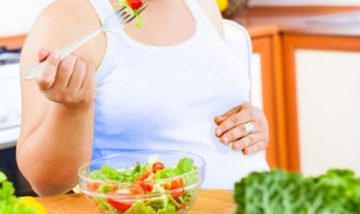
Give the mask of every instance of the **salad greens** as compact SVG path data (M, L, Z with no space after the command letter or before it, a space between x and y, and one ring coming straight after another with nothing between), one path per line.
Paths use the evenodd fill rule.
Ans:
M131 16L135 16L136 18L135 24L137 27L141 27L143 25L143 21L140 15L139 9L142 4L142 1L140 0L118 0L118 3L121 7L125 7L125 12L129 14ZM136 6L134 5L135 3L136 5Z
M132 168L118 170L110 166L104 166L100 169L91 171L88 177L94 181L88 182L88 191L93 192L111 195L109 199L103 198L94 198L95 203L102 209L109 213L144 214L170 214L181 213L189 207L196 198L196 188L185 189L185 187L192 185L196 186L201 183L199 173L192 160L188 158L184 158L180 160L175 167L166 167L156 156L150 157L145 165L138 163ZM119 199L118 195L128 197L140 196L140 197L128 200L123 198ZM146 197L147 193L151 196Z
M15 195L14 196L15 190L12 183L8 181L6 175L2 172L0 170L0 213L3 214L35 214L37 210L27 207L18 197L17 199Z
M236 213L241 214L263 213L266 214L280 213L287 214L297 213L302 214L328 214L332 213L341 214L351 214L360 213L360 178L355 176L354 172L347 170L329 170L326 174L315 177L305 177L296 173L286 173L279 170L274 170L269 172L253 173L239 181L235 185L234 199L238 205Z

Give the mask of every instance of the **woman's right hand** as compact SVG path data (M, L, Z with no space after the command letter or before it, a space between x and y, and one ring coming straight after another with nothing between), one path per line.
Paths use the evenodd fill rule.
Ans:
M36 82L40 90L50 101L58 103L70 109L81 109L90 106L94 101L96 94L96 89L95 70L92 66L88 66L83 60L74 55L70 55L62 60L59 52L55 52L51 53L48 49L41 49L38 55L39 61L44 61L45 65L43 69L37 77Z

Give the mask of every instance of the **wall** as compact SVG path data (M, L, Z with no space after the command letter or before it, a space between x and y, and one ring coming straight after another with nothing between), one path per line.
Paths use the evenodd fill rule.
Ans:
M332 5L337 6L356 5L360 5L360 0L250 0L250 4L253 6L263 5L270 6L279 6L277 5L284 6L294 6L313 5Z
M1 25L0 30L0 36L19 34L25 33L29 31L33 23L38 15L42 9L52 2L52 0L1 0L0 7L0 21Z

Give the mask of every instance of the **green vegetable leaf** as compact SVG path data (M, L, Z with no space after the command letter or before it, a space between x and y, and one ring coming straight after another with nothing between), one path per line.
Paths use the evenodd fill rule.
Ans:
M159 214L174 214L178 213L176 211L176 207L172 204L168 204L167 206L162 209L161 209L156 213Z
M15 191L15 190L12 183L8 181L6 175L2 172L0 170L0 213L3 214L35 214L37 210L28 207L20 200L14 195Z
M98 193L107 194L105 193L113 192L114 190L113 185L107 184L102 184L97 190Z
M129 5L127 0L118 0L118 4L120 7L124 7L127 9L123 10L131 16L135 16L136 17L135 26L137 27L141 27L143 25L143 21L140 15L139 10L140 9L136 10L133 10Z
M156 172L154 178L155 176L155 180L163 179L176 176L177 175L178 175L177 171L174 169L169 167L167 168L166 168L162 170L160 170Z
M7 179L6 175L2 172L0 170L0 183L1 183L7 180Z
M180 160L176 167L176 171L178 175L181 174L188 172L189 172L195 169L194 164L192 160L188 158L184 158Z
M287 214L296 213L304 214L317 213L323 214L328 213L352 214L359 213L360 207L360 178L356 177L352 171L348 170L329 170L326 174L316 177L305 177L296 173L288 173L277 170L273 170L269 172L253 173L243 179L235 184L234 199L238 205L236 213L262 213L266 214L277 213L283 213Z
M100 181L105 182L110 180L99 170L95 170L91 172L90 171L88 178L91 179Z
M156 211L150 206L145 205L143 202L139 201L136 202L136 203L132 205L132 206L129 210L124 213L126 214L156 214Z

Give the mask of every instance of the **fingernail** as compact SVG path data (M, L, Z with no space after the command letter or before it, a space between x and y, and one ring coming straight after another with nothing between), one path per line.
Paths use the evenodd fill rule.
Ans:
M217 132L216 132L219 137L222 133L223 132L222 129L217 129Z
M53 54L53 59L56 60L60 60L61 56L59 52L57 51L56 50Z
M236 151L240 150L240 145L238 144L233 144L232 147L233 150Z
M224 137L223 139L223 143L226 144L228 144L230 140L229 139L228 137Z

